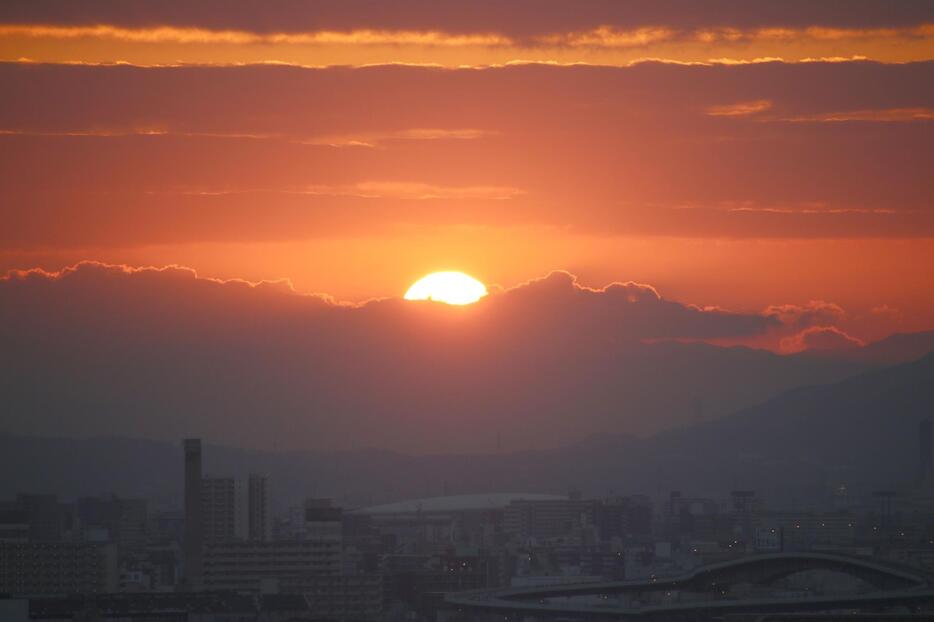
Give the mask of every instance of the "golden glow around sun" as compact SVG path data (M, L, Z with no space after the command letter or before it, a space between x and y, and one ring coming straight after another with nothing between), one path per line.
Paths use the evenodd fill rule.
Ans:
M432 273L420 279L409 288L404 297L407 300L430 300L455 305L463 305L473 303L487 295L487 290L484 284L465 273L453 271Z

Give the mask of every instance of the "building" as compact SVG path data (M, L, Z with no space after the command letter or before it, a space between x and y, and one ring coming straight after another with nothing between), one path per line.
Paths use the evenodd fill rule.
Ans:
M87 497L78 499L76 503L76 516L81 540L95 540L92 535L95 530L102 529L106 532L106 539L116 544L120 555L140 552L146 546L148 517L147 502L143 499L127 499L113 495L102 497Z
M699 497L685 497L678 491L672 491L665 504L663 516L663 532L666 539L673 542L677 542L687 539L694 541L732 542L738 538L733 529L738 515L730 507L729 511L721 512L721 504L714 499Z
M334 506L330 499L309 499L305 502L304 511L304 528L301 534L302 539L311 540L322 540L336 542L341 546L343 536L342 509Z
M932 451L932 438L931 423L929 419L923 419L919 425L919 484L923 485L931 483L934 478L934 451Z
M201 484L201 511L204 542L208 544L246 539L248 532L248 498L242 482L232 477L203 477Z
M29 541L30 528L26 512L15 503L5 503L0 506L0 542L9 542L20 543Z
M304 525L299 538L288 540L272 540L234 539L209 541L205 547L204 584L207 589L229 589L249 591L280 591L284 585L294 585L311 577L340 575L342 571L342 510L327 499L313 499L306 502L304 510ZM265 495L265 480L261 486ZM254 478L253 483L259 488Z
M509 503L504 509L503 528L506 533L517 537L522 541L547 539L570 536L577 529L594 524L596 502L582 500L577 494L566 498L535 500L518 499Z
M46 542L61 541L66 521L66 513L63 505L59 503L56 495L34 494L19 494L16 501L17 505L25 511L29 529L29 540L35 542Z
M29 542L21 543L5 542L0 544L0 592L15 595L42 595L84 593L102 593L115 591L117 586L117 563L115 546L110 544L59 542Z
M608 541L614 538L622 538L644 536L651 534L652 512L651 500L642 494L628 497L615 497L605 499L594 506L594 522L596 526L601 540Z
M500 584L497 568L497 560L481 556L429 555L391 555L384 557L381 571L383 575L385 599L389 605L395 607L401 605L415 614L418 620L434 620L446 594L484 588Z
M332 605L319 608L319 603L300 594L240 594L229 592L202 592L198 593L171 593L74 595L20 599L0 599L0 619L4 622L51 622L101 620L125 622L254 622L288 622L322 620L377 620L371 610L351 602L337 600L332 602L347 602L348 608L342 610Z
M265 541L271 539L272 527L271 520L270 499L266 476L251 474L246 481L232 477L205 477L202 481L202 513L204 540L207 544L238 540Z
M341 571L341 540L326 539L306 540L256 542L248 541L233 541L205 545L203 573L204 588L210 590L269 591L279 591L284 584L294 584L309 576L322 575L339 575Z
M810 550L817 546L850 546L854 544L857 524L853 515L846 513L772 513L759 518L758 534L774 534L778 542L770 542L771 546L783 551L803 551ZM763 550L768 550L761 538L759 544Z
M754 492L750 490L733 490L730 496L730 512L732 516L734 535L745 544L753 541L755 537L755 531L753 527L754 519L761 509L761 505Z
M202 481L201 446L201 439L185 439L184 444L184 467L185 471L184 490L185 517L183 549L184 553L184 575L185 587L190 590L199 590L202 584L203 562L202 558L203 536L203 528L201 507L202 501L201 489Z
M284 593L302 594L318 619L337 620L376 621L382 617L384 599L383 584L383 576L376 574L366 575L309 575L284 579L279 586Z
M267 541L271 539L272 531L272 523L268 482L265 476L257 474L250 474L247 487L248 499L248 517L247 538L252 541Z

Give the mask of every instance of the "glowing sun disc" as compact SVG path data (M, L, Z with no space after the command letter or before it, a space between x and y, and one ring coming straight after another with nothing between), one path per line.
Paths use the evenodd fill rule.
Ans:
M463 305L473 303L487 295L487 289L483 283L464 273L453 271L432 273L420 279L409 288L404 297L407 300L430 300L455 305Z

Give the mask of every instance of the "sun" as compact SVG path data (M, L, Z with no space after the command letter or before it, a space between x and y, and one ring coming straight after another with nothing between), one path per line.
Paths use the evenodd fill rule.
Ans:
M487 295L487 290L484 284L476 279L462 272L452 271L444 271L430 274L417 281L409 288L404 297L407 300L430 300L455 305L464 305L476 302L481 298Z

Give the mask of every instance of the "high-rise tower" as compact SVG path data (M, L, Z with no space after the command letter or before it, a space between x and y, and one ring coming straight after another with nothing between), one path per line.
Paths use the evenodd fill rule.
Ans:
M922 484L931 482L934 475L934 456L932 456L932 445L931 424L930 419L923 419L919 426L919 439L920 459L919 482Z
M201 589L203 576L203 535L202 512L202 477L201 444L200 439L185 439L184 446L185 489L184 493L185 511L184 540L184 576L186 589L196 591Z

